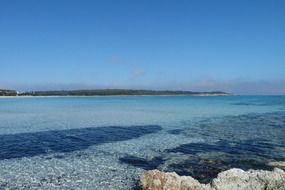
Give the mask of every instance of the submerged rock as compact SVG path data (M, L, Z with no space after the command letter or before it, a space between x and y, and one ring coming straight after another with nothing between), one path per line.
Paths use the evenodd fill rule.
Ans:
M154 170L148 171L143 174L140 179L141 186L143 190L285 190L285 173L283 170L276 168L272 171L256 170L252 170L246 171L239 169L234 168L220 173L218 174L217 178L213 179L211 183L206 184L202 184L197 180L189 176L180 176L173 172L162 172L158 170Z
M272 162L269 162L268 165L271 166L277 167L280 168L285 168L285 161L276 161Z

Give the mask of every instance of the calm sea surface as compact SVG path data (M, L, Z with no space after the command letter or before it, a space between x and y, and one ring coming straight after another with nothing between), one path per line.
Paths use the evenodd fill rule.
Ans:
M120 190L136 189L139 176L146 170L157 168L164 171L175 171L181 175L191 175L205 183L216 176L218 172L234 167L245 169L273 169L269 162L285 161L285 96L243 96L221 97L201 97L141 96L127 97L70 97L0 98L0 189L92 189L101 190L113 189Z

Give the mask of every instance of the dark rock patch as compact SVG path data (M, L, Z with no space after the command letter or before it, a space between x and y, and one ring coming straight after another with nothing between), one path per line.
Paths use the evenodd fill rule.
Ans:
M184 131L181 129L174 129L172 130L171 130L166 131L170 134L174 134L175 135L180 134Z
M52 153L63 153L70 152L87 149L90 146L98 144L107 143L132 139L138 138L145 135L158 132L162 129L160 126L154 125L146 125L144 126L130 126L128 127L116 126L89 128L71 129L67 130L49 131L30 133L0 135L0 159L7 159L16 158L37 156L38 155Z
M145 159L143 158L132 156L126 156L119 159L119 160L124 163L131 165L135 167L141 168L146 170L150 170L155 169L160 165L164 163L164 160L160 157L156 157L150 160Z

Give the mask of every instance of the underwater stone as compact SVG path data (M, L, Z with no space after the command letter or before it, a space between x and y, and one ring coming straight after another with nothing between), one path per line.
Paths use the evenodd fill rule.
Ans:
M285 168L285 161L275 161L273 162L269 162L268 165L271 166L277 167L283 169L281 168Z

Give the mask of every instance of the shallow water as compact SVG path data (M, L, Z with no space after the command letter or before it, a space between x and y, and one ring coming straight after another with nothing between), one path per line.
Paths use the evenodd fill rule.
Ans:
M272 169L268 162L285 160L285 96L243 96L221 97L173 97L169 96L161 97L145 96L121 97L81 97L17 98L0 98L0 189L136 189L138 176L145 170L157 168L166 171L175 171L182 175L191 175L203 182L207 182L221 171L234 167L245 169Z

